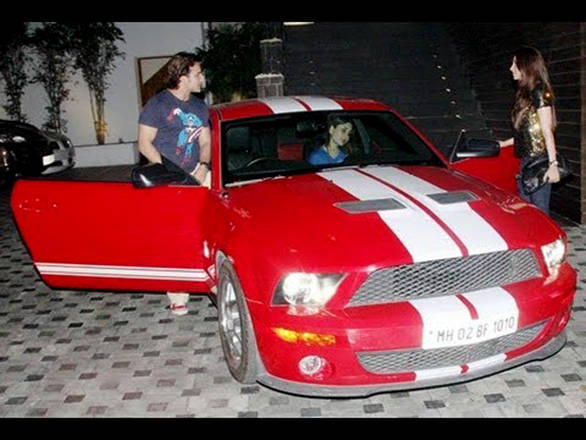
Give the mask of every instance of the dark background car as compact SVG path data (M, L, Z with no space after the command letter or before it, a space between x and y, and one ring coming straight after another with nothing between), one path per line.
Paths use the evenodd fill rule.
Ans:
M38 176L42 174L49 174L58 172L71 167L75 164L75 152L71 141L64 135L58 133L43 131L30 124L7 120L0 120L0 185L10 184L17 176Z

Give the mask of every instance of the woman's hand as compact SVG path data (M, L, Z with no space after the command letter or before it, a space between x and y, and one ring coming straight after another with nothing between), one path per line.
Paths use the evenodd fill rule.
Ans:
M552 183L556 183L560 181L560 176L558 167L557 162L553 162L549 167L547 171L544 176L544 181L547 182Z
M500 148L502 148L513 144L514 142L514 138L510 138L505 140L500 140L498 141Z

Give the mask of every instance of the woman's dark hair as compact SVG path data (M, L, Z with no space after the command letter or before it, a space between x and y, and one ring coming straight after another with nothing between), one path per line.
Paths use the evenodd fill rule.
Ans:
M202 59L193 53L185 52L179 52L173 56L167 64L166 81L166 88L173 89L178 88L180 77L184 75L188 75L191 67L197 63L202 64Z
M519 79L514 108L512 114L512 121L514 126L518 129L523 117L531 103L531 94L537 85L542 85L544 89L544 93L548 93L553 101L554 95L545 61L539 50L529 46L525 46L517 49L514 54L514 60L517 67L521 73L521 78ZM555 108L552 104L553 124L555 130L556 122L556 115Z
M326 145L328 145L330 141L330 135L329 131L330 127L336 127L340 125L347 124L353 125L351 120L343 117L334 113L335 114L329 114L327 118L327 125L328 127L326 137ZM353 140L351 136L347 144L340 147L345 154L350 154L356 149L353 145Z

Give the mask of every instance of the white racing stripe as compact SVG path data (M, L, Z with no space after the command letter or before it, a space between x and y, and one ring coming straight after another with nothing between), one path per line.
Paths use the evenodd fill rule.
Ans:
M205 281L210 278L203 269L192 269L174 268L152 267L120 266L91 265L75 264L45 263L35 263L35 265L42 275L50 275L105 278L143 279L162 280L185 281Z
M418 311L423 323L422 330L422 343L421 347L425 349L438 348L444 346L449 346L460 345L455 340L453 334L446 335L443 343L438 343L438 333L444 331L448 325L455 328L466 326L471 320L471 316L467 307L455 296L443 296L445 297L419 299L408 302Z
M462 294L474 307L478 314L478 319L483 320L498 316L513 316L518 320L519 309L515 300L511 294L505 290L499 287L490 288ZM515 327L514 331L518 330Z
M466 247L470 255L506 250L508 249L508 245L494 227L470 207L468 203L457 203L450 205L442 205L427 197L428 194L444 193L448 192L427 181L393 167L383 167L379 168L368 168L366 172L398 187L422 203L443 221L458 237Z
M392 197L406 206L407 209L377 212L383 221L401 241L411 255L413 262L417 262L462 256L462 252L453 240L439 224L407 198L383 184L354 170L350 169L316 173L323 178L330 181L360 200L374 200Z
M296 96L295 98L300 100L307 105L314 111L335 110L342 110L343 108L335 101L329 98L316 96Z
M481 369L485 369L495 365L502 364L506 359L506 354L502 353L497 355L467 364L469 370L465 373L470 373Z
M306 112L307 110L300 102L292 98L288 97L270 97L266 98L257 99L262 102L270 108L276 114L283 113L302 112Z
M497 287L461 294L472 306L476 313L472 313L468 306L456 296L446 296L435 298L416 299L409 302L418 312L422 320L422 349L428 349L457 346L477 343L514 333L518 330L519 309L514 298L504 289Z
M433 379L460 375L462 370L460 366L449 366L451 367L446 367L430 369L420 370L415 370L414 372L416 376L416 381L423 380L429 380Z

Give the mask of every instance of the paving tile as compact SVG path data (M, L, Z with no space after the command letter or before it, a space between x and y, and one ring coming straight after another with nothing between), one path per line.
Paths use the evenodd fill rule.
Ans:
M492 403L503 402L506 400L503 394L497 393L499 394L489 394L484 396L486 400L486 402L490 404Z
M446 387L379 394L365 398L335 399L303 397L275 391L259 384L241 385L232 378L224 361L218 333L217 310L205 295L191 295L189 314L183 317L171 316L166 308L167 300L164 295L144 292L125 293L52 290L41 282L8 214L9 192L0 190L0 417L50 418L55 417L137 417L334 418L409 418L584 417L586 413L586 275L586 227L565 229L571 241L580 244L572 252L571 261L579 271L579 287L567 331L569 344L557 354L544 361L530 363L493 376Z

